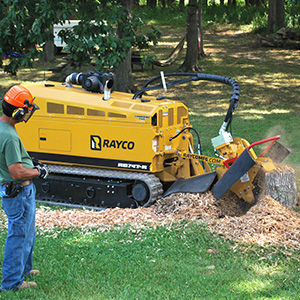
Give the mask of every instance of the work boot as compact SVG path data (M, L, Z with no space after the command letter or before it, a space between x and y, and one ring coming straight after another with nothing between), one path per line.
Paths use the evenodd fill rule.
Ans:
M31 270L28 276L34 276L40 274L40 271L38 270Z
M20 290L24 289L33 288L37 287L37 284L34 282L28 282L24 281L21 286L17 289L17 291Z

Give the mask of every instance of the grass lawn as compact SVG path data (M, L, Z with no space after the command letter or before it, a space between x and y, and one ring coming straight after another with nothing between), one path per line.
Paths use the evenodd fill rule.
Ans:
M132 226L118 227L105 231L100 228L86 230L72 229L57 229L49 231L39 230L35 250L35 264L42 272L35 279L38 284L38 289L19 292L11 292L0 295L4 299L142 299L297 299L300 291L299 286L300 275L299 268L300 251L289 251L279 248L264 249L254 245L243 245L227 240L208 231L203 224L193 222L154 227L133 228ZM1 245L5 242L4 230L1 228Z

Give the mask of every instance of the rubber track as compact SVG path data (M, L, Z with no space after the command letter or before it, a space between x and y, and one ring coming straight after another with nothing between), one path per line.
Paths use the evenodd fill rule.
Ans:
M91 177L111 179L130 180L134 181L137 180L143 182L148 186L150 193L149 199L146 204L143 205L144 208L152 204L161 197L163 193L163 189L162 184L158 178L154 174L123 171L106 170L93 168L81 167L66 166L56 165L48 165L48 166L51 174L52 173L69 175L82 176L87 176Z

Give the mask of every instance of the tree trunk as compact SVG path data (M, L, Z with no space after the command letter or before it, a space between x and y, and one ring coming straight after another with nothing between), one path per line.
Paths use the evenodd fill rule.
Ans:
M150 7L156 7L157 5L157 0L147 0L147 6ZM131 2L133 0L129 0L128 2ZM126 1L122 1L122 2L126 2Z
M297 197L296 180L295 171L292 170L288 172L272 173L265 173L266 183L266 195L270 195L274 199L280 202L284 206L288 208L294 207L297 203Z
M268 20L267 33L270 34L274 33L281 28L285 26L285 13L284 0L269 0L269 9Z
M200 66L198 64L198 8L198 0L190 0L188 5L187 36L187 47L185 60L181 67L179 69L182 71L186 72L191 71L196 72L201 70Z
M51 62L55 60L55 47L53 39L52 40L46 41L44 45L43 46L43 56L41 60L47 62ZM52 35L53 33L53 28L47 30L50 32L52 31Z
M129 92L129 93L133 92L132 70L131 67L131 49L130 49L124 61L116 68L115 73L116 77L116 81L114 86L116 91L125 92Z
M168 6L170 8L173 6L175 1L173 0L167 0Z
M272 198L281 203L284 207L290 208L294 207L297 203L297 190L295 170L292 168L282 164L278 164L276 169L269 172L265 171L262 167L259 171L255 179L254 184L255 187L254 192L256 200L267 195L271 196Z
M199 45L197 46L201 49L198 49L198 60L201 57L205 57L206 55L204 51L204 46L203 35L202 18L202 8L199 9L199 14L198 29L199 31L200 41L198 41Z
M43 54L42 61L47 62L51 62L55 60L55 46L53 41L47 41L43 46Z
M127 54L125 60L117 67L115 71L116 79L115 85L115 90L123 92L132 92L133 90L132 70L131 63L131 49L130 49ZM127 18L130 18L132 14L133 4L133 0L127 0L129 1L122 0L122 5L126 8L127 14ZM124 35L124 32L118 31L118 34L121 39Z

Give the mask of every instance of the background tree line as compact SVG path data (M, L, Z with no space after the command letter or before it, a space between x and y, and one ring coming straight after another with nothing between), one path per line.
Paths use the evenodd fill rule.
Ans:
M0 46L0 67L6 72L15 74L20 67L30 67L35 58L53 59L53 24L61 23L73 19L82 20L72 31L64 32L61 35L68 45L69 59L79 66L91 64L97 70L114 70L119 78L117 89L127 91L132 90L131 71L131 49L134 47L144 51L152 43L156 44L160 35L159 31L152 27L146 32L140 29L144 26L144 20L151 19L151 14L162 14L162 22L167 23L167 9L177 10L180 27L185 24L187 45L186 58L182 67L183 71L191 70L196 71L200 69L199 64L200 57L205 55L203 48L205 41L205 29L203 34L202 23L215 22L227 22L252 23L255 30L271 34L286 25L299 29L300 17L300 0L290 0L286 3L282 0L243 0L239 2L235 0L222 1L196 0L183 1L167 0L163 1L153 0L142 1L108 0L99 2L94 0L75 1L35 0L29 2L24 0L0 0L0 31L1 35ZM46 50L43 54L35 45L41 45L48 41ZM201 54L198 52L200 32ZM4 56L9 59L4 62ZM18 53L17 57L11 54Z

